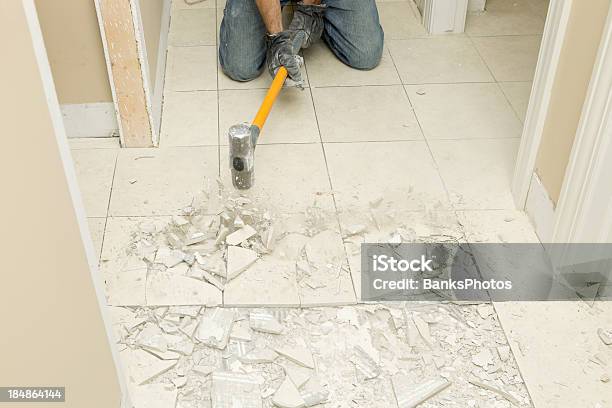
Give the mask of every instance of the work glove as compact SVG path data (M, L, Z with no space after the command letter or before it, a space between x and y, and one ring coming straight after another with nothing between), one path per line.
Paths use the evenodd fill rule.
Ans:
M326 5L304 5L301 1L294 6L293 19L287 30L293 33L304 32L306 38L301 47L303 48L307 48L320 39L324 28L324 21L323 16L326 9Z
M294 36L292 31L287 30L276 34L267 35L267 66L270 74L273 78L282 65L288 70L288 78L298 86L302 86L303 82L300 69L303 63L302 57L298 55L299 49L293 45Z

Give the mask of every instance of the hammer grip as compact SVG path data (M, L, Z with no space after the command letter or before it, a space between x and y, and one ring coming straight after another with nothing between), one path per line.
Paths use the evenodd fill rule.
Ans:
M262 104L253 121L252 124L261 130L275 102L277 97L280 92L287 77L288 73L285 67L281 66L278 70L272 83L264 99Z

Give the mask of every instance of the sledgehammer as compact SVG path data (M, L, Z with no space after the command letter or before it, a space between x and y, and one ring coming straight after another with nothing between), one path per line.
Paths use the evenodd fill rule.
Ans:
M254 183L254 178L255 148L260 134L267 118L287 78L288 73L286 68L281 66L278 70L260 108L251 124L245 123L234 125L229 129L229 162L231 170L232 182L235 188L243 190L251 188ZM303 33L299 33L294 40L294 49L299 50L306 37Z

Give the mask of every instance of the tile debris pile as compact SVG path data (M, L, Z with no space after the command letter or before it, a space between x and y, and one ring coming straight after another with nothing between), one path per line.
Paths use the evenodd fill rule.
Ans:
M208 202L183 208L180 215L141 221L126 248L119 248L123 253L111 255L115 264L120 259L121 265L105 265L108 303L114 306L160 306L197 304L211 306L223 304L227 306L319 306L357 303L342 239L335 214L313 206L303 214L274 214L272 210L246 197L226 192L220 183L219 201L225 203L221 211L214 215L207 214Z
M462 407L503 408L532 406L512 353L491 305L467 305L422 302L418 303L312 308L210 308L198 306L140 307L111 307L115 334L138 408L148 406L187 408L217 407L272 407L291 408L319 406L338 407Z

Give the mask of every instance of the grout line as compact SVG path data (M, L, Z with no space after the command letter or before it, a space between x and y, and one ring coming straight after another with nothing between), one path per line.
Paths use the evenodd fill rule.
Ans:
M217 28L219 27L218 14L218 0L215 0L215 6L214 10L215 18L215 55L216 79L217 89L215 90L217 98L217 143L218 147L217 151L218 155L217 157L218 161L218 172L217 177L221 177L221 137L220 104L220 95L219 86L220 82L218 65L219 65L218 55L219 49L219 34Z
M422 136L426 145L432 161L437 172L447 198L448 202L452 208L454 207L450 195L448 188L444 179L440 171L439 165L433 153L419 117L414 104L410 97L405 84L402 87L412 109L413 114L420 130ZM394 58L391 52L390 53L391 60L397 72L398 70Z
M356 303L359 303L356 287L350 265L348 254L342 233L342 229L338 207L330 172L327 157L319 123L316 106L312 89L309 89L313 111L319 135L321 149L322 151L328 177L328 181L334 208L339 235L341 241L348 273L350 278ZM304 60L305 71L308 77L308 72L306 60ZM298 294L299 290L299 284L298 287Z
M98 266L101 261L105 243L106 239L106 233L108 224L108 220L110 216L110 209L112 198L114 187L115 177L117 170L120 151L117 151L115 157L115 163L112 176L111 183L111 188L109 194L109 198L108 202L103 230L102 235L102 241L100 246L100 250L98 258Z

